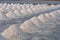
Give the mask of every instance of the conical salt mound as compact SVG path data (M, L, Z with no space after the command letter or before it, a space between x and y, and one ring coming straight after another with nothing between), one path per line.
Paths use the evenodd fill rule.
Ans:
M34 13L29 13L25 7L24 9L23 9L20 11L23 15L24 16L27 18L32 17L30 16Z
M4 3L1 8L6 9L4 8L8 5L5 3Z
M25 15L29 15L29 13L26 8L24 10L23 8L20 12Z
M52 16L54 19L57 14L56 11L49 13L51 17Z
M40 30L45 28L43 27L47 27L45 24L36 17L34 17L29 20L34 23L39 29Z
M17 5L15 4L13 5L12 6L12 10L16 10L17 9Z
M31 21L36 25L39 27L40 27L40 25L39 21L37 17L34 17L29 20Z
M20 4L17 4L17 9L20 10Z
M49 7L56 8L56 6L54 5L52 5Z
M5 39L10 40L25 40L30 38L32 36L25 34L27 33L24 33L20 28L19 30L18 25L14 24L16 25L12 25L8 28L1 34Z
M38 29L36 25L31 22L31 21L28 20L24 22L19 28L23 30L24 32L31 33L38 32Z
M11 11L9 12L5 15L9 18L17 18L17 16Z
M22 17L24 15L22 13L17 10L14 10L14 12L18 17Z
M52 22L53 24L52 19L49 14L44 14L46 21L49 25L50 22L52 25Z
M8 4L7 8L6 9L8 12L12 10L11 7L12 7L11 4Z
M35 11L36 11L36 7L33 7L32 10Z
M45 23L46 23L46 21L44 15L45 14L40 14L42 15L38 16L38 19Z
M28 8L27 10L31 15L33 12L31 8Z
M50 18L50 15L47 13L44 15L48 18Z

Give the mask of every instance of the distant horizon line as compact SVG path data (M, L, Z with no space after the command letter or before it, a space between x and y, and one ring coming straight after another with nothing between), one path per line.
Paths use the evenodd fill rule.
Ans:
M43 4L60 4L60 1L0 1L0 3L23 3L21 4L27 3L31 3L29 4L33 3L31 4L38 4L36 3Z

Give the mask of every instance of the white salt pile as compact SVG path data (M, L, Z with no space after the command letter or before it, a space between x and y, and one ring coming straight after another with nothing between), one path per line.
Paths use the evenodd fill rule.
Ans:
M20 11L16 10L14 10L14 14L19 17L23 17L23 15Z
M46 23L46 21L44 15L45 14L40 14L42 15L38 16L38 19L45 23Z
M20 28L19 30L18 25L15 24L15 25L8 26L10 27L8 28L3 32L2 31L2 36L7 40L25 40L31 38L31 36L26 34L27 33L24 33Z
M6 12L6 16L9 18L13 18L13 19L18 17L11 11L10 10L7 14Z
M24 32L31 33L37 32L39 30L35 27L37 26L35 25L31 22L29 21L25 21L20 27Z

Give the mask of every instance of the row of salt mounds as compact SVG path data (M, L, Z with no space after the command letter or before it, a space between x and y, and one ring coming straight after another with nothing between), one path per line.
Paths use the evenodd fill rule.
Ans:
M19 26L15 24L10 26L8 27L10 28L8 28L2 33L3 37L7 40L26 40L31 38L31 36L27 34L17 27Z
M39 12L41 12L41 9L43 13L43 10L41 8L42 8L42 6L46 6L50 8L48 5L45 4L43 5L38 4L38 5L33 5L33 4L23 4L23 5L22 4L6 4L5 2L4 4L0 4L1 7L0 7L0 11L1 13L0 13L0 29L1 29L1 27L4 29L6 29L5 28L1 26L2 23L4 25L4 24L11 24L11 23L14 23L15 24L15 23L19 23L19 22L22 23L24 21L38 14L40 14ZM16 18L19 18L17 19L18 21L15 20ZM7 20L8 18L9 20ZM22 18L22 19L19 19ZM23 20L23 21L20 20ZM38 12L38 11L40 11ZM12 19L10 20L10 19ZM13 19L15 19L13 20ZM54 5L55 6L55 5ZM40 7L41 6L41 7ZM43 8L44 9L44 8ZM14 9L14 10L13 10Z
M59 12L60 10L54 11L48 14L47 12L46 14L42 14L39 16L38 17L34 17L29 20L25 21L20 27L24 31L29 33L39 32L41 28L41 30L46 31L46 30L48 31L49 29L48 28L54 27L56 24L60 24L59 19L60 19L60 12ZM44 27L47 28L47 29L44 29ZM51 15L51 14L53 14ZM50 26L51 25L51 26ZM48 30L47 29L48 29Z
M5 28L3 27L2 26L5 24L6 24L6 25L9 24L10 25L11 24L19 23L22 24L25 20L32 18L32 17L37 15L38 16L41 12L44 12L45 13L45 11L49 11L50 10L51 11L51 10L55 10L55 9L60 8L59 6L60 6L60 5L51 5L51 6L49 6L47 4L42 4L40 5L39 3L38 5L33 5L33 4L23 4L23 5L22 4L6 4L7 3L1 5L4 5L4 6L2 6L0 9L1 10L1 16L0 16L0 29L1 29L1 27L4 29L7 27L5 26ZM8 8L11 8L12 5L15 9L16 7L14 7L15 6L17 5L18 8L18 10L14 10L14 11ZM7 5L7 9L9 9L9 11L7 10L5 11L5 7L3 7ZM20 7L23 8L19 11L19 5L20 5ZM1 24L4 24L1 26ZM8 21L7 19L9 19ZM27 9L27 10L24 9ZM13 5L15 5L13 6ZM55 8L55 7L57 7ZM6 12L6 11L8 11ZM28 11L26 12L26 11ZM20 19L20 18L22 18ZM10 19L12 19L10 20ZM53 8L52 7L53 7ZM2 9L2 10L1 9ZM4 10L3 10L4 9ZM11 10L11 11L10 10ZM5 15L6 15L6 16ZM16 20L15 19L16 19ZM1 31L2 31L2 30Z
M35 15L40 14L42 12L44 12L50 10L56 9L60 7L59 5L55 5L51 6L53 5L49 6L45 4L44 5L40 4L42 5L38 4L37 5L29 4L22 4L24 5L20 4L9 4L6 3L2 4L2 6L0 8L1 11L0 12L3 13L4 16L6 16L5 19L7 16L8 20L9 18L12 19L10 18L14 19L22 17L22 18L27 17L28 18ZM2 19L4 18L3 16ZM1 5L1 4L0 3L0 5ZM53 8L52 9L52 7L53 7Z
M60 31L60 28L59 30L60 26L60 21L57 20L60 20L60 16L59 18L60 14L60 10L58 10L50 13L52 14L51 16L49 12L49 15L48 13L46 14L41 14L40 16L31 18L30 20L24 22L20 27L24 32L35 34L36 33L38 33L42 36L37 36L39 37L36 36L31 39L34 40L60 40L60 33L59 35ZM41 18L41 19L40 20L40 18ZM42 20L43 20L43 21L42 22ZM39 34L37 34L37 35L38 35Z
M60 37L60 36L58 33L59 33L59 30L56 28L59 28L55 25L60 25L57 21L58 21L59 18L58 18L60 14L60 11L59 13L60 10L58 10L56 11L51 12L51 13L52 14L54 15L49 15L51 14L49 13L48 15L48 13L44 14L39 15L41 16L31 18L31 19L24 22L21 26L17 25L12 25L3 32L1 33L3 37L7 39L7 40L11 39L9 40L28 40L32 38L30 37L33 36L25 33L29 33L35 35L33 34L38 33L40 34L36 34L36 36L31 39L33 40L43 40L44 37L44 40L58 40L54 38ZM53 37L55 36L54 32L56 32L56 35L57 37ZM59 35L58 37L57 35L58 35ZM59 40L59 38L57 39ZM57 13L57 14L56 15L56 13ZM54 21L53 22L53 20L54 20ZM8 30L8 31L7 32L7 30ZM40 36L41 35L43 36Z
M5 24L7 25L8 23L9 25L13 23L16 24L14 23L19 23L20 22L21 23L29 18L30 18L37 15L37 14L41 14L39 12L43 11L42 12L44 11L42 9L46 10L47 8L46 9L41 7L44 6L45 8L45 6L49 8L51 8L51 7L46 4L42 5L38 4L39 5L27 4L22 4L24 5L20 4L9 4L3 3L5 4L0 4L1 6L0 10L1 14L0 12L0 31L2 31L1 28L2 27L2 29L5 29L6 27L7 26L3 27L2 26ZM20 18L16 20L15 20L18 16ZM11 19L12 17L12 20L8 20L6 19ZM3 25L1 26L2 23ZM54 6L55 6L55 5L54 4ZM57 6L57 5L56 4L56 6ZM14 10L13 11L13 9L14 9ZM27 9L27 10L26 11L26 9ZM53 9L51 9L51 10L52 10ZM47 9L47 11L48 11L48 10ZM21 18L23 19L20 19ZM14 19L14 20L13 21L13 19ZM18 21L17 22L17 20L18 20ZM22 20L24 21L21 21Z

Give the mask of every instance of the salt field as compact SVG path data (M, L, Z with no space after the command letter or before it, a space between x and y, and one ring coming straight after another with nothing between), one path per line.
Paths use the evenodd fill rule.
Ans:
M55 4L57 5L52 4L48 5L49 4L34 4L36 5L32 4L27 4L13 3L0 3L0 40L60 40L60 4Z

